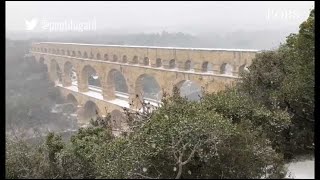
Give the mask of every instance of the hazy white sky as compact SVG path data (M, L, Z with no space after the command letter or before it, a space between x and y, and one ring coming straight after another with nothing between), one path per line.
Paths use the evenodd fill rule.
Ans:
M194 2L134 2L80 2L66 2L62 1L58 2L24 2L14 1L12 2L6 2L6 27L7 31L25 31L25 20L30 20L34 18L40 19L46 19L49 21L62 21L87 22L96 19L97 30L116 31L142 31L146 32L167 30L168 31L180 31L190 33L209 32L213 30L218 31L255 30L267 29L298 28L298 25L308 17L310 9L314 7L314 1L288 2L203 2L196 1Z

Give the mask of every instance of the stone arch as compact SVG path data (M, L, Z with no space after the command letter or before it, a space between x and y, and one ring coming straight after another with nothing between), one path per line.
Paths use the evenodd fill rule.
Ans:
M74 51L72 51L72 56L75 57L76 56L76 52Z
M230 64L226 63L223 63L220 68L220 72L221 74L232 75L233 68Z
M88 56L87 52L84 52L83 57L84 58L88 58Z
M243 65L239 67L239 74L246 72L249 72L248 66L245 64L243 64Z
M161 58L157 58L156 61L156 67L162 67L162 62Z
M139 62L138 57L139 56L134 56L132 62L134 64L138 64L138 60Z
M94 59L94 55L91 51L90 53L90 57L88 58L93 59Z
M177 66L176 65L175 59L171 59L169 62L169 69L173 69Z
M66 86L71 86L73 82L74 83L77 84L77 78L76 73L73 66L71 62L67 61L64 65L64 77L65 81L64 81Z
M79 105L78 101L75 96L71 93L69 93L66 98L67 102L71 103L75 106L73 107L77 107Z
M101 60L101 56L100 53L97 53L96 58L97 60Z
M70 56L70 52L71 51L67 50L67 55Z
M113 59L112 60L113 62L117 62L118 60L118 59L117 55L113 55Z
M207 61L203 62L201 68L203 73L204 72L212 72L212 64Z
M186 97L189 100L195 101L199 101L202 96L202 89L200 85L195 82L191 80L183 80L179 82L174 86L174 87L178 88L180 92L180 96L182 97Z
M124 93L128 94L128 86L126 80L124 76L119 70L113 69L109 71L106 80L107 80L106 85L107 83L107 89L105 90L109 91L105 93L107 93L107 96L114 97L116 97L116 92Z
M104 60L107 61L109 60L108 55L109 54L104 54Z
M61 53L63 55L65 55L65 52L62 48Z
M124 63L127 63L128 61L127 56L125 54L122 59L123 64Z
M44 50L41 46L41 52L44 52Z
M53 54L56 54L56 50L54 48L52 51Z
M90 100L88 100L84 105L82 109L83 111L78 116L79 120L83 122L88 123L90 122L91 118L95 119L97 116L97 112L100 116L101 115L101 111L98 107L96 103Z
M116 109L114 110L110 113L111 117L111 124L112 130L119 130L124 129L127 124L127 119L124 113L123 113L119 110Z
M45 69L46 72L48 72L48 68L46 63L45 65L45 61L44 57L40 57L39 60L40 66L44 68L42 69Z
M82 57L82 55L81 51L78 51L77 55L78 54L77 56L79 57Z
M42 64L44 64L44 57L40 57L39 59L39 63Z
M208 61L206 61L202 63L202 72L207 72L208 70L208 63L209 65Z
M91 66L89 65L85 65L87 66L84 66L81 72L81 78L82 84L84 89L88 89L90 85L91 86L101 88L100 78L99 77L96 70Z
M150 62L148 57L145 57L143 63L143 65L148 66L150 65Z
M60 83L62 83L62 73L60 68L57 62L55 61L57 60L52 59L50 65L50 74L53 80L54 81Z
M135 83L135 94L139 96L140 100L145 99L150 99L160 101L162 98L162 91L160 86L156 79L152 76L148 74L141 74L137 79Z
M60 50L58 48L56 51L57 54L60 54Z
M184 67L186 71L188 71L192 69L192 65L191 60L187 60L185 63L185 67Z
M44 48L44 52L47 53L47 48Z

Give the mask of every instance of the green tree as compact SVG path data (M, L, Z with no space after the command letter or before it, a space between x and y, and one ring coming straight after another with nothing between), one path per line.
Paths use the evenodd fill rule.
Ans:
M307 20L300 25L300 29L298 34L292 34L287 37L286 43L282 44L278 50L269 52L263 52L257 55L249 68L250 72L242 74L242 81L238 85L238 89L252 97L256 101L260 102L273 111L280 108L289 112L292 117L290 126L282 133L286 139L286 152L289 158L294 154L305 153L314 148L314 84L314 27L314 10L312 10Z
M151 114L142 127L137 129L130 136L117 139L112 143L106 145L98 155L100 160L96 167L101 174L101 178L260 178L267 174L271 177L276 177L280 178L284 176L283 161L282 155L277 153L272 148L271 141L265 136L261 130L254 130L253 125L250 121L244 121L237 124L233 123L231 118L225 117L214 110L208 110L207 104L202 102L190 102L176 95L164 101L163 106Z

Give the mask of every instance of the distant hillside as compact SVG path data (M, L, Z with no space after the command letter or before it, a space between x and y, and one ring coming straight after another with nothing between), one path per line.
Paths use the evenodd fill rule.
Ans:
M281 42L283 42L288 34L293 31L289 32L285 30L282 31L278 30L262 30L258 31L237 31L223 34L215 33L204 33L196 35L192 35L180 32L174 33L164 31L161 33L144 33L112 34L103 32L87 33L89 32L66 33L21 33L7 33L8 37L12 37L15 39L31 39L35 41L51 41L68 42L102 44L132 45L151 46L160 46L183 47L213 48L230 48L253 49L263 50L277 48Z

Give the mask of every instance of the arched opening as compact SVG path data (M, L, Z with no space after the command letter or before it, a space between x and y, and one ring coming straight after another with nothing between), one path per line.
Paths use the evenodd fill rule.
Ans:
M127 56L125 54L122 59L123 64L124 63L127 63L128 59L127 61Z
M89 90L95 91L101 93L101 86L100 79L95 69L89 65L87 65L83 68L82 73L82 79L85 85L84 89L88 87Z
M207 72L208 70L208 62L206 61L207 62L203 62L202 65L202 72Z
M84 52L83 58L88 58L88 56L87 52Z
M119 98L120 99L128 100L128 87L125 78L121 72L115 69L113 69L108 73L107 80L108 89L113 91L115 97Z
M72 103L74 107L77 107L78 106L78 102L74 95L70 93L70 94L67 95L67 99L66 97L68 103Z
M121 130L126 128L127 122L126 116L119 110L113 110L111 113L111 124L112 130Z
M185 63L185 70L188 71L192 69L192 65L190 60L187 60Z
M134 64L138 64L138 56L134 56L132 62Z
M63 50L61 50L61 54L64 55L65 55L65 51Z
M145 66L149 66L149 59L150 58L146 57L144 59L144 64Z
M117 55L113 55L113 59L112 60L113 62L117 62L118 60L118 59Z
M71 51L67 50L67 55L70 56L70 52Z
M101 60L101 56L100 53L97 53L97 57L96 55L97 59L97 60Z
M45 47L44 52L47 53L47 48L46 49Z
M202 72L212 72L212 64L207 61L206 61L202 63Z
M109 60L108 55L109 54L104 54L104 60L107 61Z
M40 57L39 62L40 64L44 64L44 57Z
M239 75L244 73L249 72L248 66L245 64L239 67Z
M174 69L176 66L175 59L173 59L169 61L169 69Z
M76 55L75 51L72 51L72 56L75 57Z
M98 107L94 102L89 100L89 101L86 102L83 108L83 112L78 116L81 121L84 122L89 123L91 119L96 119L97 117L97 112L100 116L101 114L101 112Z
M159 58L157 58L156 61L156 67L161 67L162 65L162 60Z
M41 52L44 52L44 50L45 49L41 48Z
M56 52L58 54L60 54L60 50L58 48Z
M232 75L232 73L233 69L231 65L227 63L226 63L222 64L222 65L220 69L220 72L221 74Z
M162 92L160 87L158 83L154 77L150 75L146 74L142 74L144 75L140 75L138 79L136 80L136 84L135 91L136 93L140 98L142 100L141 98L148 101L161 101L162 97Z
M89 58L91 59L94 59L94 55L91 51L90 56Z
M64 68L64 72L65 76L64 76L66 84L66 85L70 86L72 85L76 85L78 84L77 79L77 75L75 70L72 64L71 65L71 61L70 63L69 61L65 63Z
M62 83L62 73L60 68L57 62L53 59L52 61L51 59L50 73L52 77L55 82L55 83L60 84Z
M53 54L56 54L56 50L54 48L52 51Z
M46 73L48 71L48 67L47 66L44 62L45 58L44 60L44 57L40 57L39 61L41 68L43 68L45 71Z
M81 57L82 57L81 51L78 51L78 55L76 56Z
M180 96L182 97L186 97L188 100L193 101L199 101L202 96L202 91L201 87L197 84L189 80L184 80L180 82L174 87L176 87L178 88L180 92Z

